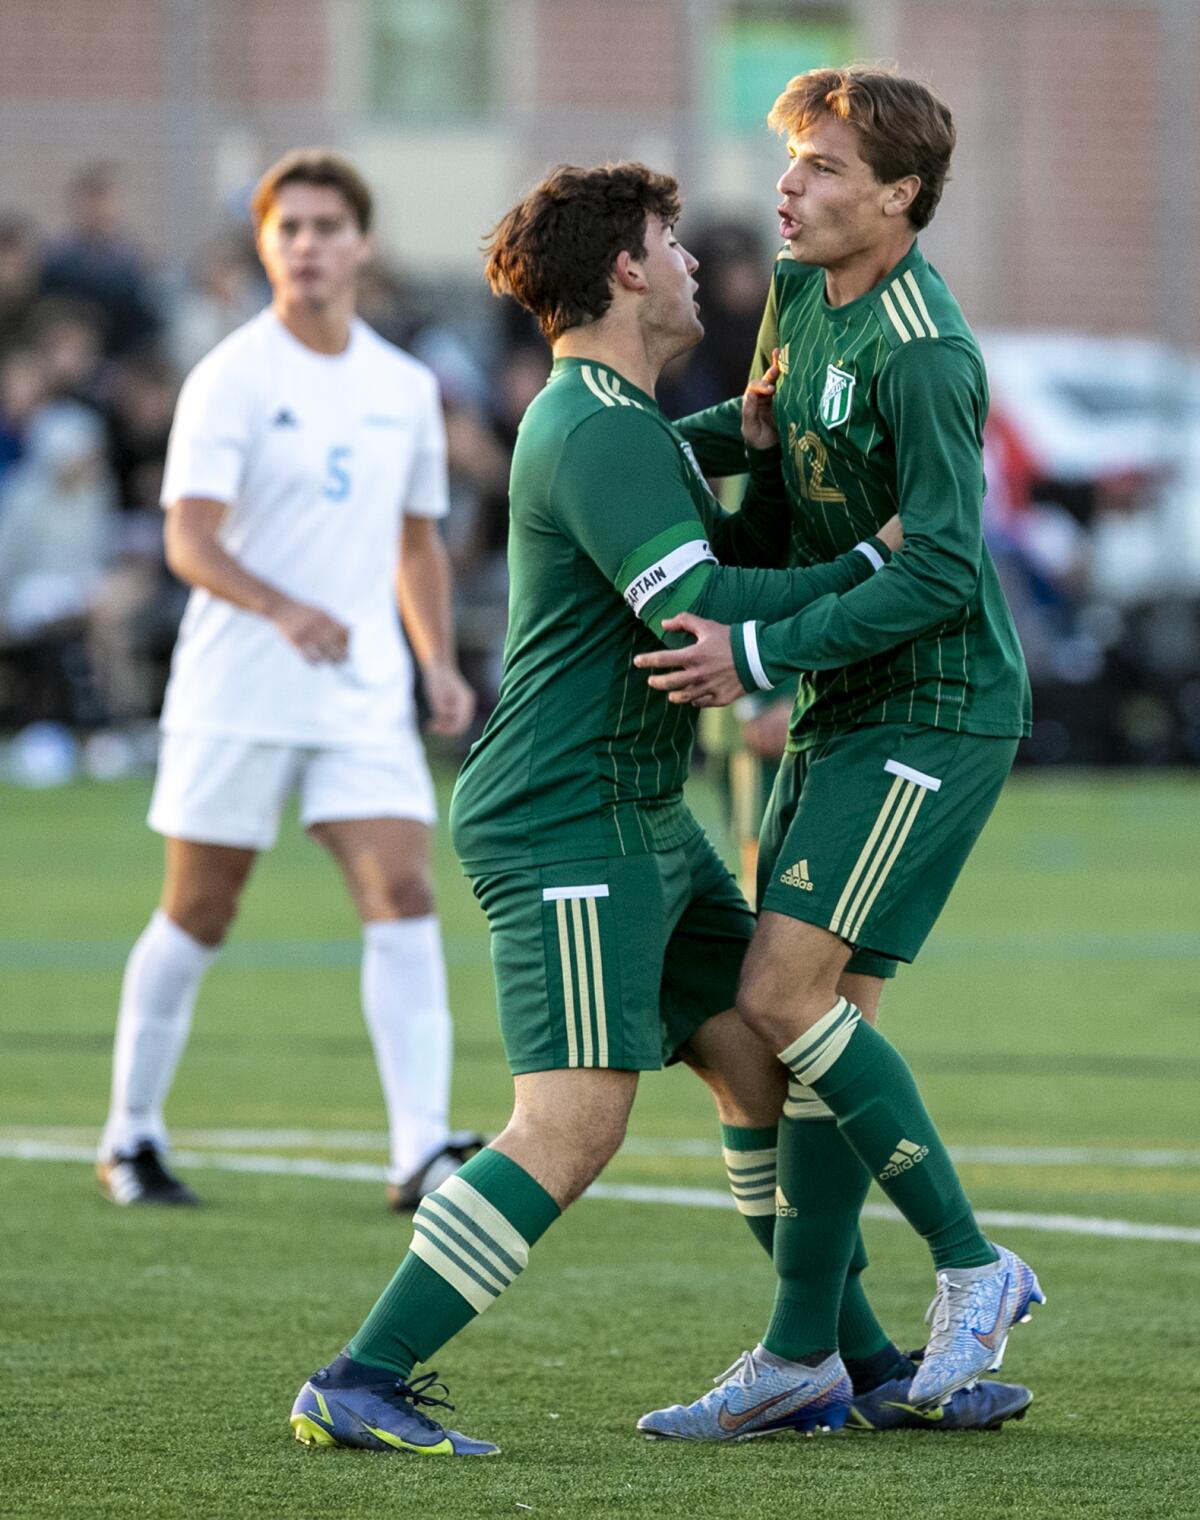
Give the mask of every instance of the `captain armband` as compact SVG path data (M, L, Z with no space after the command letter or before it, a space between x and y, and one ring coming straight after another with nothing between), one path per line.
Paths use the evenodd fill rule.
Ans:
M716 556L707 540L691 539L670 549L639 569L628 581L622 593L625 601L635 615L643 619L653 602L657 606L657 599L669 590L697 565L717 562ZM626 569L622 566L622 580Z

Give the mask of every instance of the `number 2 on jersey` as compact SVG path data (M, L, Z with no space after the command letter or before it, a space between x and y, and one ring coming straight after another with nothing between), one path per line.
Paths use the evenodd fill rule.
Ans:
M791 423L788 430L788 439L795 463L801 494L809 500L817 502L845 503L846 498L842 492L823 483L828 463L826 446L817 435L810 431L800 434L796 424Z
M322 493L326 499L333 501L343 501L349 496L351 488L351 477L348 466L352 451L348 446L335 446L330 449L327 459L325 480Z

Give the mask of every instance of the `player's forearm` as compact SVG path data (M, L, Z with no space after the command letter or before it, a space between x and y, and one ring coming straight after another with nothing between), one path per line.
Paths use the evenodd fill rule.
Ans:
M646 619L660 638L672 643L672 635L663 633L662 622L682 610L726 624L737 624L754 617L770 624L789 617L820 598L841 596L872 576L891 558L887 546L877 539L871 539L833 561L811 567L789 570L759 570L708 564L696 567Z
M906 541L904 552L892 559L877 576L838 597L827 596L791 617L773 623L769 618L748 620L734 630L733 653L739 673L753 677L748 689L769 689L794 672L841 668L901 646L940 624L959 615L971 601L978 578L978 563L963 555L956 555Z
M723 513L712 529L710 541L720 563L729 566L777 568L786 563L791 542L792 513L782 472L782 452L776 447L768 450L746 450L750 473L739 512Z
M440 536L433 528L423 542L417 545L406 544L397 578L397 599L407 634L420 665L455 665L457 657L453 623L453 582L448 553Z
M289 599L278 587L248 571L227 552L215 536L189 531L177 525L169 512L166 520L165 547L167 564L174 575L189 586L204 590L238 607L272 620Z
M708 476L723 477L740 475L747 470L747 457L741 429L741 397L736 397L686 417L675 424L676 428L690 444L702 471Z

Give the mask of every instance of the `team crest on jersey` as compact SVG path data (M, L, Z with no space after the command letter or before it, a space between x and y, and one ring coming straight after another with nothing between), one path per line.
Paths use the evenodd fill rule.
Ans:
M820 418L826 427L832 429L843 425L849 418L856 378L830 363L827 368L825 384L820 403Z
M789 353L790 343L785 343L778 351L778 356L777 361L780 375L783 376L789 374Z

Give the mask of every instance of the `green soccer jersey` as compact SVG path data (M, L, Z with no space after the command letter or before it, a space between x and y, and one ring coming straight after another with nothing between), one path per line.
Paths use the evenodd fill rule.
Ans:
M817 598L852 590L888 561L887 549L870 535L831 563L786 571L753 567L785 562L791 519L776 454L751 457L751 485L741 512L726 514L709 492L690 449L648 396L603 365L561 358L522 421L512 465L509 547L510 599L503 675L497 706L462 768L450 811L455 848L469 873L676 848L698 828L682 800L697 714L653 690L632 662L636 654L659 646L663 619L685 609L729 624L756 614L782 620Z
M783 257L777 262L752 374L763 373L776 346L783 354L774 407L788 492L794 511L790 561L803 566L832 558L899 511L905 534L904 548L879 575L844 597L823 599L774 627L765 612L735 631L734 654L744 685L766 689L791 672L801 672L789 747L804 749L850 726L907 721L985 736L1018 737L1030 731L1030 693L1019 641L982 533L982 433L989 399L982 355L955 299L915 245L875 288L846 306L828 306L824 270ZM736 399L678 424L709 474L743 469Z

